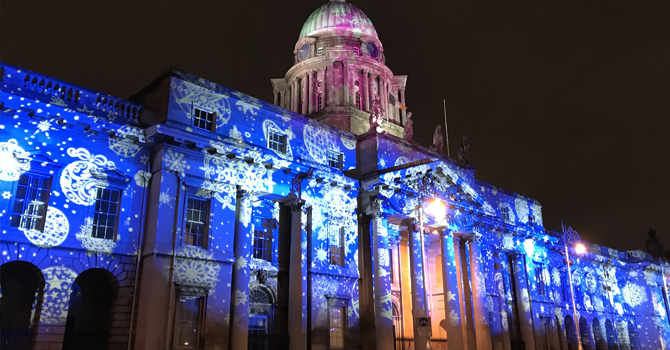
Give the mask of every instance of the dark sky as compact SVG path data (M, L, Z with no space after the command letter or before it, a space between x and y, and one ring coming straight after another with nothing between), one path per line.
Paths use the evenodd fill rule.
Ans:
M395 74L408 75L407 103L415 119L415 140L428 147L435 125L443 122L442 99L447 98L451 151L456 155L461 135L467 134L471 145L471 160L480 179L539 200L543 204L544 222L549 229L559 229L561 220L574 227L587 240L625 250L643 247L649 227L655 227L670 249L670 25L670 1L557 1L391 1L353 0L371 18L384 45L387 63ZM33 1L3 0L0 9L0 60L123 98L132 95L172 66L271 102L272 94L270 79L283 77L292 64L292 51L304 20L326 0L261 1L257 0L231 1Z

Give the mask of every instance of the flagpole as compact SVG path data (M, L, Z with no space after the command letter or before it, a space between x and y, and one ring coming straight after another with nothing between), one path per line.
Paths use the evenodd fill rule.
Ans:
M445 128L446 140L447 152L449 158L450 156L449 140L448 131L447 117L446 104L446 99L443 99L444 114L445 122Z

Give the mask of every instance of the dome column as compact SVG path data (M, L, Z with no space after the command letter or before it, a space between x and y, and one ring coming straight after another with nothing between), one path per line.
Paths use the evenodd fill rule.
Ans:
M294 112L298 112L297 110L297 106L298 90L297 83L298 79L296 78L292 81L291 88L291 93L290 110Z
M401 87L399 93L400 100L401 104L406 106L405 99L405 87ZM407 112L406 110L402 110L401 112L402 116L402 125L404 126L406 125L407 117Z
M343 98L343 102L345 106L350 106L350 88L351 90L350 81L351 81L350 72L349 61L344 59L343 64L343 83L342 88Z
M307 89L307 72L304 72L300 86L301 95L300 98L302 105L300 109L300 114L307 115L308 110L307 109L307 101L306 97Z
M308 114L309 114L313 113L315 108L314 107L315 93L314 92L315 88L314 77L314 70L309 70L307 73L307 90L306 94L308 108Z
M325 83L326 89L325 87L325 92L330 93L330 89L333 89L333 82L334 68L333 64L331 64L327 66L326 71ZM328 98L328 94L325 95L326 106L336 105L337 103L334 101L332 101Z
M273 89L273 101L274 105L279 105L278 96L278 91L277 89Z

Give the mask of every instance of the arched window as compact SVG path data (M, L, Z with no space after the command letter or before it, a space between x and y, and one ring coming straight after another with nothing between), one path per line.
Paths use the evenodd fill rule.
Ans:
M323 100L322 93L318 93L317 96L317 111L323 109Z
M358 92L356 92L355 95L355 101L356 107L360 110L362 110L361 99L361 94Z

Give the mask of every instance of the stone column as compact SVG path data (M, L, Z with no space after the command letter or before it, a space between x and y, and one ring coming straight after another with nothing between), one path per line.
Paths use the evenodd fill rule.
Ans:
M323 75L322 80L323 84L322 91L323 107L324 109L329 106L328 101L328 94L329 88L327 82L327 76L331 73L329 68L330 66L323 68Z
M404 105L406 106L405 101L405 87L401 87L400 90L399 95L400 93L400 102ZM402 110L402 125L404 126L406 125L407 117L407 112L406 110Z
M315 96L314 89L315 91L314 75L314 71L310 69L307 73L307 95L308 113L310 114L314 112L314 102Z
M342 89L344 106L348 106L347 107L351 105L350 98L350 92L351 88L350 83L350 73L349 64L348 60L344 60L343 63L343 76Z
M289 276L289 298L288 302L289 312L288 318L289 350L303 350L307 349L305 326L303 315L304 310L303 285L302 232L302 207L304 203L302 200L296 199L286 204L291 208L291 232Z
M240 190L237 194L234 251L236 259L233 268L232 275L232 279L230 343L230 349L237 349L246 350L248 341L249 307L249 289L250 271L248 262L251 260L252 240L253 227L250 227L251 217L248 217L250 210L252 199L252 195L245 191Z
M308 77L307 72L303 72L303 77L301 81L301 88L300 86L301 96L302 107L300 113L306 116L308 112L307 99L306 97L308 92Z
M278 95L278 91L277 89L273 89L273 101L274 105L280 106L279 105Z
M283 108L287 108L288 110L286 103L286 90L282 90L279 92L279 96L276 96L276 99L280 100L278 105Z
M376 345L377 349L393 349L394 345L391 290L389 260L388 233L383 221L387 220L381 216L384 214L374 213L371 221L373 237L374 290L375 298L375 317ZM381 259L384 255L385 259Z
M472 283L473 308L477 350L492 350L491 333L486 305L486 297L487 295L484 270L481 259L482 259L479 244L481 236L477 236L469 241L470 267Z
M298 91L297 84L297 78L292 81L291 88L291 102L290 100L291 107L291 111L298 113L297 106Z
M372 88L374 84L374 74L371 72L369 72L368 77L368 84L367 91L366 91L368 96L367 99L367 108L368 112L372 113L372 108L371 108L374 101L374 95L372 89Z
M476 337L474 331L472 316L473 315L471 298L470 279L467 266L467 257L465 253L465 242L461 242L459 237L454 237L455 247L455 252L456 260L461 278L459 281L459 286L461 309L462 331L464 342L464 349L472 350L476 350Z
M456 257L454 245L454 234L444 229L440 240L441 246L442 261L443 281L446 330L447 334L448 344L451 349L464 349L464 345L461 320L461 310L460 301L461 297L459 293L458 283L460 278L459 272L457 268Z
M525 343L525 350L535 350L535 345L533 319L530 300L526 270L525 256L522 254L516 254L513 258L513 266L514 272L517 309L519 314L519 322L522 338ZM578 320L574 322L579 322Z
M412 310L413 322L420 317L427 317L427 303L425 283L422 260L424 253L421 248L421 236L423 233L419 231L413 233L414 222L412 221L409 227L410 258L412 286ZM414 323L414 348L418 350L426 349L428 337L418 337L418 325Z
M325 80L325 84L327 87L326 91L330 94L332 90L334 93L333 77L335 73L334 65L332 64L331 64L327 66L327 71ZM327 95L326 98L326 105L329 106L337 106L338 102L335 100L330 100Z
M511 350L511 340L510 336L507 312L507 298L505 294L501 294L498 298L499 302L499 311L501 319L500 329L501 331L500 337L502 342L502 346L503 350ZM502 270L498 270L494 278L496 284L496 288L504 293L506 293L504 281L504 276ZM507 261L506 255L500 253L500 261ZM498 274L500 274L500 278L498 278ZM560 347L556 348L560 350Z
M362 96L363 100L363 105L364 111L369 112L369 70L365 67L362 72L361 91Z

